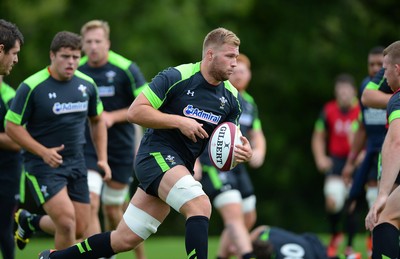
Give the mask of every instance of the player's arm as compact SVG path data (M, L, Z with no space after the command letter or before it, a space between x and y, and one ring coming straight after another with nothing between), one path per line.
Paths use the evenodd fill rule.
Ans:
M14 151L18 151L20 150L20 146L15 142L5 133L0 133L0 148L2 149Z
M134 101L131 105L128 111L127 116L128 121L132 123L138 124L142 126L147 128L162 129L179 129L182 133L193 141L197 143L197 138L208 138L207 132L202 128L202 124L198 123L196 120L182 116L171 114L164 113L154 108L150 102L147 98L142 92Z
M44 161L46 163L52 167L55 168L63 163L62 156L58 152L64 149L64 144L58 147L48 148L44 146L33 138L29 133L22 125L18 125L10 121L6 121L6 132L9 137L23 148L31 153L41 157Z
M351 183L352 179L352 175L356 166L359 161L359 157L363 150L365 146L367 136L366 133L365 127L363 123L359 122L358 127L351 142L351 145L349 154L347 157L346 163L344 167L342 172L342 176L345 182L347 183Z
M364 106L375 108L385 109L389 100L392 95L393 94L385 93L377 89L375 89L365 88L362 94L361 98L361 102L362 102Z
M317 129L317 128L313 131L311 143L312 151L317 168L319 171L324 173L331 168L332 164L332 162L328 155L326 153L326 140L327 136L325 130Z
M379 181L378 195L374 204L367 214L366 221L366 229L372 230L375 226L378 221L380 213L386 205L387 200L389 195L392 190L395 181L397 176L400 169L400 160L398 159L398 155L400 151L400 119L398 118L390 122L390 125L383 144L382 149L382 170L380 182Z
M126 115L128 111L128 108L124 108L122 109L111 111L103 111L103 119L107 128L109 128L118 123L124 123L128 120L126 120Z
M259 130L251 130L250 133L250 142L253 150L253 154L251 160L249 161L249 165L254 168L257 168L261 166L264 162L265 157L267 148L267 144L266 139L261 129Z
M98 166L103 170L104 174L103 179L107 180L111 178L111 170L108 164L107 145L107 129L104 121L101 114L99 115L89 117L89 122L90 130L92 141L96 150L97 155L98 159Z

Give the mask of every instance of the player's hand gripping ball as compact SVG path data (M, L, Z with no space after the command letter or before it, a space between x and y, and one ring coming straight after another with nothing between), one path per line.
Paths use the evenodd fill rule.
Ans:
M213 132L209 140L208 150L210 159L212 163L215 167L221 171L228 171L234 168L237 164L234 158L234 149L236 144L242 144L240 137L242 134L238 126L233 123L229 122L224 122L216 127Z

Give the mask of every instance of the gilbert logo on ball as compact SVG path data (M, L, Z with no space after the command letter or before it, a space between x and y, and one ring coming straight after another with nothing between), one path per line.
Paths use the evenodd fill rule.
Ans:
M213 132L209 140L208 150L210 159L212 163L215 167L221 171L228 171L232 169L237 165L234 159L234 149L236 144L241 144L240 137L242 135L239 128L233 123L229 122L224 122L216 127Z

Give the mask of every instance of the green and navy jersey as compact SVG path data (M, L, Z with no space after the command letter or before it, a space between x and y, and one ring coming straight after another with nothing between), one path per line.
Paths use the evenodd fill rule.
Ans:
M258 115L258 108L252 96L247 93L248 92L243 92L241 95L243 100L242 105L242 113L239 119L239 123L242 134L248 138L250 130L262 130L261 122Z
M1 198L8 197L13 198L18 192L19 181L21 172L21 159L20 152L4 149L0 149L0 184L1 182L0 196ZM0 132L3 133L5 132L4 124L5 116L15 95L15 90L10 86L3 81L0 85L0 121L1 123L0 128Z
M109 112L129 107L135 98L140 92L146 83L146 81L138 66L131 61L112 51L109 51L108 62L104 65L100 67L89 67L87 55L81 59L79 70L80 71L90 76L96 83L99 95L104 106L104 110ZM127 121L123 123L114 124L108 131L108 156L111 161L122 163L133 163L134 141L134 128L132 124ZM91 156L97 160L96 153L91 139L89 131L87 127L86 133L87 145L85 145L85 156ZM91 168L95 165L88 166Z
M203 125L203 127L210 136L218 124L227 121L237 124L242 110L238 97L238 92L229 81L223 81L217 86L209 84L202 75L200 71L200 62L193 64L186 64L164 70L157 75L148 86L144 88L143 93L154 108L168 114L174 114L194 119ZM200 155L207 145L209 139L202 139L198 138L196 143L181 133L179 129L147 129L142 140L139 153L149 153L158 152L159 147L164 147L171 148L180 154L182 158L189 164L194 164L196 158Z
M259 240L266 241L271 243L273 247L274 255L272 258L277 259L292 258L315 259L327 259L326 249L322 243L315 234L308 233L300 234L296 234L278 227L268 227L262 232L261 232L258 238Z
M100 114L103 110L103 106L97 92L97 89L93 80L77 70L71 80L65 81L58 81L51 76L48 67L25 79L17 89L15 98L9 110L6 115L6 120L10 121L18 125L25 125L28 132L36 141L49 148L56 147L64 144L65 148L59 153L64 156L73 155L81 151L85 142L84 130L87 117L96 116ZM31 157L37 157L26 151L24 156Z
M389 100L387 107L387 121L389 125L393 120L398 119L400 118L400 89L398 90L397 90Z

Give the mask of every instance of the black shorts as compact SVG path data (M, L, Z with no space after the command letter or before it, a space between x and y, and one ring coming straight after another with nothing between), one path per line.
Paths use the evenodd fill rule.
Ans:
M210 165L203 165L203 174L201 182L203 186L203 189L212 201L219 194L226 191L231 190L238 190L240 193L243 199L248 197L254 194L254 188L250 178L247 170L244 164L239 164L231 171L222 172L217 170L216 168Z
M332 162L333 163L332 168L326 173L327 177L329 175L334 175L341 176L343 168L344 168L347 158L345 157L341 157L331 156Z
M124 163L116 162L109 158L108 163L112 172L112 180L116 181L123 184L130 184L133 180L134 171L133 168L133 160L131 164L127 163ZM97 157L95 156L87 155L86 157L85 155L86 164L87 168L95 171L98 172L103 175L103 173L97 165Z
M382 172L382 155L380 152L378 160L378 181L380 181ZM399 172L396 178L395 183L395 184L400 185L400 172Z
M68 195L72 201L90 204L89 191L87 181L87 170L83 154L78 154L72 157L63 157L63 164L57 168L52 168L41 159L29 159L24 161L24 172L22 176L22 184L27 183L35 200L39 206L43 204L59 192L63 188L67 186Z
M138 187L142 189L147 193L154 196L158 197L158 189L161 179L165 172L178 165L182 165L188 168L193 168L193 166L186 165L180 155L171 149L164 148L162 151L150 153L139 153L136 157L134 170L136 178L139 183ZM188 170L193 174L193 169Z

